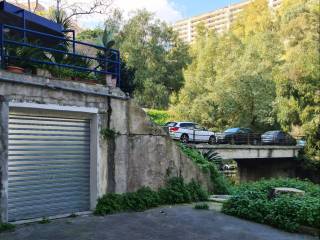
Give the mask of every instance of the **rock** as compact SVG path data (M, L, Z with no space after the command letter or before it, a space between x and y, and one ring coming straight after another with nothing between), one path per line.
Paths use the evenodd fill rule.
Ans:
M272 188L269 194L269 199L270 199L282 194L290 194L294 195L303 196L305 193L306 192L295 188L279 187L275 188Z
M209 196L208 200L212 202L216 202L221 203L228 201L231 197L231 195L212 195L210 196Z

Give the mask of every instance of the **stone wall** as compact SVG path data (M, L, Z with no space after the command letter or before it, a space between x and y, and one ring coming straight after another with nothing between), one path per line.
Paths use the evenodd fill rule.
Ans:
M0 173L1 179L1 189L6 189L3 184L7 184L7 133L8 103L33 103L47 105L74 107L89 107L98 109L97 117L98 133L104 128L112 129L117 133L114 139L102 139L99 133L97 138L97 195L101 196L107 192L122 192L133 191L142 186L149 186L157 188L163 185L168 177L175 176L181 176L188 180L195 179L202 182L211 191L210 178L194 165L191 160L182 154L176 144L168 137L164 131L151 123L143 110L118 89L112 89L99 85L89 85L85 84L10 73L0 70L0 151L1 169ZM6 199L5 192L1 191L1 198ZM7 204L2 199L1 207Z

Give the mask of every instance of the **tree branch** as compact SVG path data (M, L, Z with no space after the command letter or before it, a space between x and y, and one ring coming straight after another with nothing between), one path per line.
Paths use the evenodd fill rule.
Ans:
M85 4L79 2L77 3L70 4L69 6L66 1L63 5L61 0L55 0L57 1L57 5L59 5L59 9L57 10L63 10L67 12L69 16L65 19L68 20L74 17L82 15L99 14L105 14L109 11L108 10L113 3L113 0L94 0L92 4L88 7L84 7Z

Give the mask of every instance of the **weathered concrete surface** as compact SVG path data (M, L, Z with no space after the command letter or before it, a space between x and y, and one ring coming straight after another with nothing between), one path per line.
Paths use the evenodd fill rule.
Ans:
M252 181L256 181L265 178L267 179L272 178L276 178L283 177L287 178L296 176L296 161L291 158L283 158L279 159L273 158L275 159L254 159L256 160L248 159L238 159L236 160L238 167L238 171L240 179L240 182Z
M155 189L163 185L168 177L177 176L182 176L188 181L195 179L202 182L207 189L212 190L212 186L210 183L209 176L196 167L186 156L182 155L179 148L167 135L164 131L153 124L142 109L118 89L112 89L107 87L45 78L5 72L0 70L0 94L6 98L6 103L30 103L39 104L44 106L49 104L58 106L77 107L89 107L98 109L97 118L97 128L98 136L95 136L97 145L96 176L94 176L98 197L108 192L122 192L133 191L143 186L149 186ZM99 134L102 128L108 128L115 131L117 136L113 139L103 139ZM6 196L6 180L1 181L2 200L0 204L4 207ZM2 164L7 162L7 146L0 145ZM0 130L0 140L5 142L7 137L7 126ZM8 112L4 108L0 108L0 115L8 116ZM81 113L68 113L70 117L81 117ZM7 170L3 172L2 177L6 179ZM59 114L54 111L49 114ZM23 111L32 111L30 108Z
M294 177L296 176L296 169L298 164L295 159L298 155L299 151L302 147L294 146L263 146L241 145L219 145L197 144L193 144L192 146L202 152L205 152L209 150L213 150L219 154L224 159L234 159L237 163L240 182L252 181L256 181L262 178Z
M318 238L310 236L290 233L282 231L263 225L236 218L214 211L193 210L191 206L174 206L154 209L141 213L126 213L106 216L102 217L90 216L56 220L47 224L34 224L18 226L15 232L2 233L0 236L1 240L76 240L99 240L103 239L118 240L315 240Z
M212 186L208 174L204 174L196 165L182 153L179 148L166 133L163 129L158 127L151 122L144 111L132 101L129 101L127 107L127 124L121 124L122 129L115 128L121 134L116 137L115 162L116 192L134 191L145 185L156 189L162 186L169 177L177 176L181 176L187 181L194 179L202 183L207 189L212 190ZM117 115L111 114L111 126L118 127L117 122L122 122L126 115L117 113ZM113 99L111 105L118 108L113 108L113 112L119 109L126 109L119 101ZM126 133L123 129L127 129Z
M217 152L224 159L256 159L279 158L294 158L298 156L299 151L302 148L298 146L282 146L264 145L260 146L248 145L219 145L197 144L191 145L199 150L203 152L211 149Z
M8 170L8 120L9 108L8 103L6 98L0 94L0 222L3 221L7 221L7 198Z

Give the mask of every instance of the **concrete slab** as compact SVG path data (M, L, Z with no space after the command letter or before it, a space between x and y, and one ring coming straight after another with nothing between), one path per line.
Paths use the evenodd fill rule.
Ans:
M132 240L231 240L251 240L255 239L264 240L316 240L316 238L311 236L284 232L267 226L243 220L225 215L217 211L211 210L206 211L194 210L191 205L182 205L184 206L165 207L152 209L145 212L137 213L124 213L102 217L92 216L80 217L56 220L46 224L41 224L35 223L27 225L19 225L15 232L1 233L0 238L2 240L61 240Z

